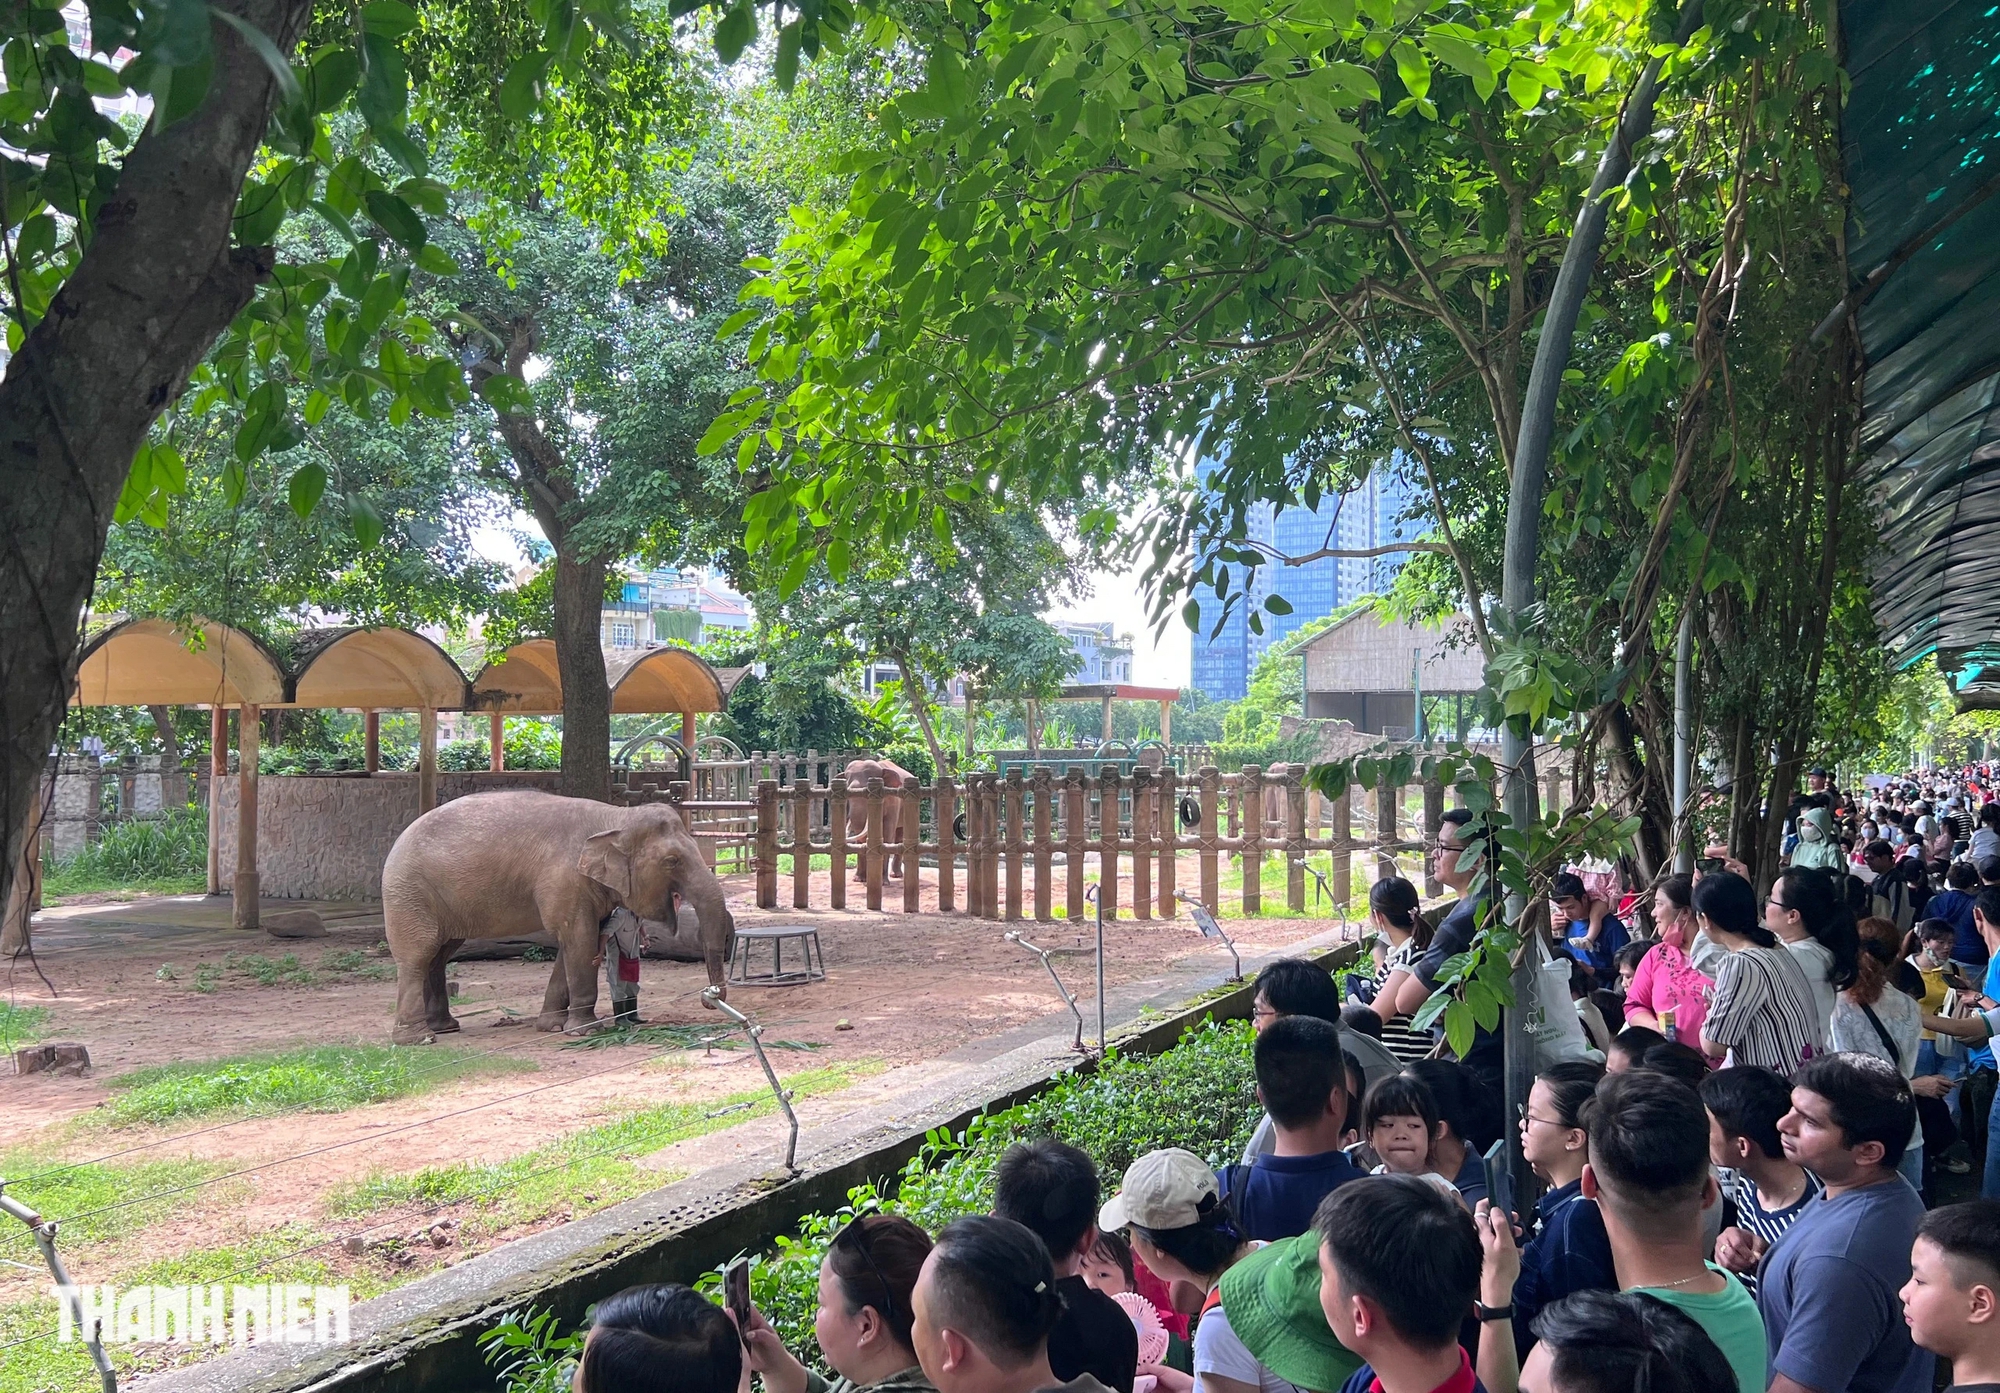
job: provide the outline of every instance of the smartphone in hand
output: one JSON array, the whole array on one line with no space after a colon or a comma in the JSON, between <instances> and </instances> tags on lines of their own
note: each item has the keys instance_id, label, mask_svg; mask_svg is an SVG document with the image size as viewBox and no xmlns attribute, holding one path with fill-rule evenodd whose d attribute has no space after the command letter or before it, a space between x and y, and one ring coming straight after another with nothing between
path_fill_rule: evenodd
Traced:
<instances>
[{"instance_id":1,"label":"smartphone in hand","mask_svg":"<svg viewBox=\"0 0 2000 1393\"><path fill-rule=\"evenodd\" d=\"M1511 1221L1516 1218L1513 1178L1507 1163L1504 1138L1496 1141L1484 1154L1489 1200L1493 1207L1506 1213Z\"/></svg>"},{"instance_id":2,"label":"smartphone in hand","mask_svg":"<svg viewBox=\"0 0 2000 1393\"><path fill-rule=\"evenodd\" d=\"M746 1348L749 1316L752 1309L749 1286L750 1259L743 1257L735 1260L724 1271L724 1305L736 1318L740 1337L744 1337Z\"/></svg>"}]
</instances>

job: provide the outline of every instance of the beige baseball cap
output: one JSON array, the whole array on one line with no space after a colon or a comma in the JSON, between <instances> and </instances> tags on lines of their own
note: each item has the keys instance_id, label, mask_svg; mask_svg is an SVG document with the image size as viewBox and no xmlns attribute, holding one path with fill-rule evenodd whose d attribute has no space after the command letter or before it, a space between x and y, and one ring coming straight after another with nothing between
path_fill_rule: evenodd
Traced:
<instances>
[{"instance_id":1,"label":"beige baseball cap","mask_svg":"<svg viewBox=\"0 0 2000 1393\"><path fill-rule=\"evenodd\" d=\"M1125 1172L1119 1193L1103 1206L1099 1220L1100 1229L1115 1230L1133 1225L1152 1230L1171 1230L1195 1225L1218 1198L1219 1189L1214 1171L1201 1158L1184 1149L1172 1148L1152 1152L1135 1160Z\"/></svg>"}]
</instances>

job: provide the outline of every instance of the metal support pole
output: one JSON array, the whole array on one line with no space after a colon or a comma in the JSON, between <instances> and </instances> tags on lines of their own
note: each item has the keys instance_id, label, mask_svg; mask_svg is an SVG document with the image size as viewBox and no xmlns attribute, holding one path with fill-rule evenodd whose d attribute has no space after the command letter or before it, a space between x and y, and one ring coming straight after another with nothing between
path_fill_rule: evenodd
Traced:
<instances>
[{"instance_id":1,"label":"metal support pole","mask_svg":"<svg viewBox=\"0 0 2000 1393\"><path fill-rule=\"evenodd\" d=\"M60 1299L69 1303L70 1312L99 1376L103 1393L117 1393L116 1375L101 1343L102 1320L85 1329L78 1289L55 1249L56 1223L45 1220L35 1211L4 1194L5 1180L0 1178L0 1211L17 1218L27 1226L55 1281Z\"/></svg>"},{"instance_id":2,"label":"metal support pole","mask_svg":"<svg viewBox=\"0 0 2000 1393\"><path fill-rule=\"evenodd\" d=\"M1691 834L1692 714L1691 708L1693 621L1694 607L1690 603L1683 613L1677 634L1674 697L1673 831L1674 843L1674 870L1678 873L1691 873L1695 867Z\"/></svg>"},{"instance_id":3,"label":"metal support pole","mask_svg":"<svg viewBox=\"0 0 2000 1393\"><path fill-rule=\"evenodd\" d=\"M1048 949L1035 944L1019 931L1011 931L1003 934L1003 939L1018 944L1037 956L1047 970L1059 993L1075 1018L1076 1026L1073 1048L1080 1052L1085 1051L1083 1036L1085 1023L1077 999L1068 989L1053 966L1052 958L1059 955L1074 956L1088 950L1072 949Z\"/></svg>"},{"instance_id":4,"label":"metal support pole","mask_svg":"<svg viewBox=\"0 0 2000 1393\"><path fill-rule=\"evenodd\" d=\"M785 1167L790 1174L798 1174L798 1168L795 1162L799 1123L791 1104L792 1095L782 1086L761 1044L762 1028L724 999L722 986L709 986L700 993L704 1004L718 1010L745 1029L750 1043L789 1127L789 1133L785 1154Z\"/></svg>"},{"instance_id":5,"label":"metal support pole","mask_svg":"<svg viewBox=\"0 0 2000 1393\"><path fill-rule=\"evenodd\" d=\"M1099 885L1094 884L1086 890L1086 896L1093 904L1095 912L1095 954L1098 1046L1100 1054L1104 1052L1106 1044L1106 1019L1103 905Z\"/></svg>"}]
</instances>

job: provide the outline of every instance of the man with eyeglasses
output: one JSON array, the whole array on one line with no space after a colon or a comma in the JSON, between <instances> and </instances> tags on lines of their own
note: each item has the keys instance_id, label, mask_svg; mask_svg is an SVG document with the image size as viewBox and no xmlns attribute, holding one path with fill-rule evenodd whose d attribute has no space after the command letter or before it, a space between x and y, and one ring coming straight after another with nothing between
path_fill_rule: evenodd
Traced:
<instances>
[{"instance_id":1,"label":"man with eyeglasses","mask_svg":"<svg viewBox=\"0 0 2000 1393\"><path fill-rule=\"evenodd\" d=\"M1448 959L1467 950L1480 927L1491 889L1482 876L1481 860L1487 848L1489 834L1483 827L1474 829L1471 810L1456 808L1445 811L1432 853L1434 877L1460 897L1437 927L1429 948L1408 973L1391 974L1378 998L1378 1012L1388 994L1392 994L1390 1017L1415 1014L1437 989L1437 978ZM1497 1090L1502 1086L1504 1062L1502 1037L1494 1031L1479 1029L1461 1063L1484 1085Z\"/></svg>"}]
</instances>

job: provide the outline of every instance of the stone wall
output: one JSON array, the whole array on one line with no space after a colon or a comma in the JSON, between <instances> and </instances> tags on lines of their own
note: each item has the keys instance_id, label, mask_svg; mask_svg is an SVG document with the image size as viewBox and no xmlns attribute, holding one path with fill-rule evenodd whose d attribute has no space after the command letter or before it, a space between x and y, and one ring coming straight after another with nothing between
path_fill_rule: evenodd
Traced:
<instances>
[{"instance_id":1,"label":"stone wall","mask_svg":"<svg viewBox=\"0 0 2000 1393\"><path fill-rule=\"evenodd\" d=\"M398 835L417 817L417 775L411 774L261 776L258 785L258 867L264 896L293 899L378 899L383 864ZM554 792L560 776L554 771L440 772L437 778L439 803L472 793L523 788ZM219 792L219 852L221 884L231 885L236 867L238 780L223 779Z\"/></svg>"},{"instance_id":2,"label":"stone wall","mask_svg":"<svg viewBox=\"0 0 2000 1393\"><path fill-rule=\"evenodd\" d=\"M105 826L116 821L157 817L170 801L184 804L191 795L198 802L205 802L207 779L205 763L162 768L164 757L153 754L105 764L89 755L64 755L55 760L43 783L47 809L42 841L44 855L55 860L70 858L100 837ZM163 791L171 785L171 799Z\"/></svg>"}]
</instances>

